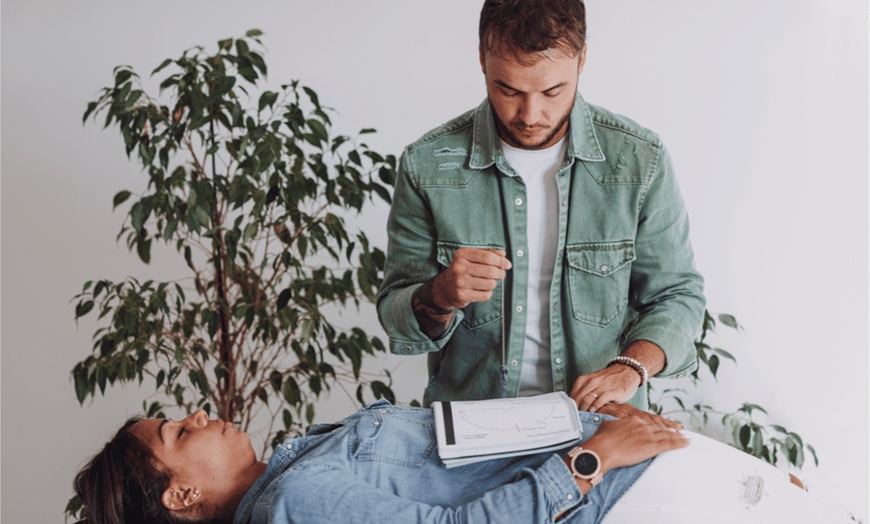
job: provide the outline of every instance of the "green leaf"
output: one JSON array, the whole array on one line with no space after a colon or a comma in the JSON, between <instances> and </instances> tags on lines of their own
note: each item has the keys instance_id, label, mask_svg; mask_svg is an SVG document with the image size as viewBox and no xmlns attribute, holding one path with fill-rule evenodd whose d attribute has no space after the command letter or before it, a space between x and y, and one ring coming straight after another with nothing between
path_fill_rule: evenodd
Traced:
<instances>
[{"instance_id":1,"label":"green leaf","mask_svg":"<svg viewBox=\"0 0 870 524\"><path fill-rule=\"evenodd\" d=\"M167 58L156 68L153 70L151 74L152 76L156 74L173 62L173 60Z\"/></svg>"},{"instance_id":2,"label":"green leaf","mask_svg":"<svg viewBox=\"0 0 870 524\"><path fill-rule=\"evenodd\" d=\"M378 184L373 182L372 187L375 191L386 203L391 204L391 197L389 191L384 187Z\"/></svg>"},{"instance_id":3,"label":"green leaf","mask_svg":"<svg viewBox=\"0 0 870 524\"><path fill-rule=\"evenodd\" d=\"M734 316L729 314L719 314L718 317L719 321L728 326L734 329L740 330L741 327Z\"/></svg>"},{"instance_id":4,"label":"green leaf","mask_svg":"<svg viewBox=\"0 0 870 524\"><path fill-rule=\"evenodd\" d=\"M317 143L313 145L319 145L328 142L328 133L323 123L318 120L314 119L309 119L307 122L308 127L310 128L315 138Z\"/></svg>"},{"instance_id":5,"label":"green leaf","mask_svg":"<svg viewBox=\"0 0 870 524\"><path fill-rule=\"evenodd\" d=\"M76 319L85 315L92 310L94 306L94 302L92 300L88 300L77 304L75 314Z\"/></svg>"},{"instance_id":6,"label":"green leaf","mask_svg":"<svg viewBox=\"0 0 870 524\"><path fill-rule=\"evenodd\" d=\"M277 93L269 91L264 91L260 97L258 107L259 111L261 111L266 107L272 107L277 99L278 95Z\"/></svg>"},{"instance_id":7,"label":"green leaf","mask_svg":"<svg viewBox=\"0 0 870 524\"><path fill-rule=\"evenodd\" d=\"M131 196L131 192L126 190L122 190L115 195L113 201L113 209L115 208L127 200Z\"/></svg>"},{"instance_id":8,"label":"green leaf","mask_svg":"<svg viewBox=\"0 0 870 524\"><path fill-rule=\"evenodd\" d=\"M371 388L373 393L376 399L384 398L392 403L396 402L395 396L392 390L384 383L380 381L372 381Z\"/></svg>"},{"instance_id":9,"label":"green leaf","mask_svg":"<svg viewBox=\"0 0 870 524\"><path fill-rule=\"evenodd\" d=\"M137 254L144 264L149 264L151 257L150 253L151 247L151 239L145 238L141 238L136 242Z\"/></svg>"},{"instance_id":10,"label":"green leaf","mask_svg":"<svg viewBox=\"0 0 870 524\"><path fill-rule=\"evenodd\" d=\"M284 381L282 389L282 395L287 403L291 405L298 405L301 401L300 389L296 381L293 377L287 377Z\"/></svg>"},{"instance_id":11,"label":"green leaf","mask_svg":"<svg viewBox=\"0 0 870 524\"><path fill-rule=\"evenodd\" d=\"M279 295L277 302L277 309L280 310L287 306L288 303L292 297L292 289L289 287L282 291Z\"/></svg>"},{"instance_id":12,"label":"green leaf","mask_svg":"<svg viewBox=\"0 0 870 524\"><path fill-rule=\"evenodd\" d=\"M740 428L739 435L739 442L743 449L748 449L751 438L751 429L748 424L744 425Z\"/></svg>"}]
</instances>

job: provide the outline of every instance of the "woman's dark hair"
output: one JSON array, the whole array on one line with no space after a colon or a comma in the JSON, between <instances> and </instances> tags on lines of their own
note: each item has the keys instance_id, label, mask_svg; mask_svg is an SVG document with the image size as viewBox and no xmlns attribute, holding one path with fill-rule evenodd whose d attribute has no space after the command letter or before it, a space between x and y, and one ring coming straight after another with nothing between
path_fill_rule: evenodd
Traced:
<instances>
[{"instance_id":1,"label":"woman's dark hair","mask_svg":"<svg viewBox=\"0 0 870 524\"><path fill-rule=\"evenodd\" d=\"M142 418L130 418L96 456L79 471L74 481L74 489L85 507L86 523L91 524L185 524L206 522L175 516L162 505L161 496L169 486L171 473L154 455L149 448L128 430Z\"/></svg>"},{"instance_id":2,"label":"woman's dark hair","mask_svg":"<svg viewBox=\"0 0 870 524\"><path fill-rule=\"evenodd\" d=\"M525 55L540 53L549 49L562 48L578 55L585 45L586 33L585 6L582 0L486 0L481 11L479 26L479 39L482 52L521 58Z\"/></svg>"}]
</instances>

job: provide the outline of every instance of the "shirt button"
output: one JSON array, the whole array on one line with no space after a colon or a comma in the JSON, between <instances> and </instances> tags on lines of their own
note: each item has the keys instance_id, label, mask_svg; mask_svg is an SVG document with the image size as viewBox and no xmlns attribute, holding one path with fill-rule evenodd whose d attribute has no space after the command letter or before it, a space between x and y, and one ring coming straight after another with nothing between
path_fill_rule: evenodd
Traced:
<instances>
[{"instance_id":1,"label":"shirt button","mask_svg":"<svg viewBox=\"0 0 870 524\"><path fill-rule=\"evenodd\" d=\"M562 359L559 357L558 356L555 360L556 365L557 364L561 364L562 363Z\"/></svg>"},{"instance_id":2,"label":"shirt button","mask_svg":"<svg viewBox=\"0 0 870 524\"><path fill-rule=\"evenodd\" d=\"M374 421L373 424L375 426L379 426L380 424L380 422L378 421Z\"/></svg>"},{"instance_id":3,"label":"shirt button","mask_svg":"<svg viewBox=\"0 0 870 524\"><path fill-rule=\"evenodd\" d=\"M685 377L685 374L681 373L676 375L676 378L680 379Z\"/></svg>"},{"instance_id":4,"label":"shirt button","mask_svg":"<svg viewBox=\"0 0 870 524\"><path fill-rule=\"evenodd\" d=\"M561 202L561 206L564 207L568 206L567 205L567 200L562 200Z\"/></svg>"},{"instance_id":5,"label":"shirt button","mask_svg":"<svg viewBox=\"0 0 870 524\"><path fill-rule=\"evenodd\" d=\"M515 367L518 365L518 361L514 359L514 360L511 361L511 365Z\"/></svg>"},{"instance_id":6,"label":"shirt button","mask_svg":"<svg viewBox=\"0 0 870 524\"><path fill-rule=\"evenodd\" d=\"M285 445L285 448L288 450L292 450L293 446L293 445L289 443Z\"/></svg>"},{"instance_id":7,"label":"shirt button","mask_svg":"<svg viewBox=\"0 0 870 524\"><path fill-rule=\"evenodd\" d=\"M596 415L596 416L593 417L593 421L595 422L599 422L600 421L600 417Z\"/></svg>"},{"instance_id":8,"label":"shirt button","mask_svg":"<svg viewBox=\"0 0 870 524\"><path fill-rule=\"evenodd\" d=\"M517 198L515 201L515 204L518 206L522 205L523 201L521 198Z\"/></svg>"},{"instance_id":9,"label":"shirt button","mask_svg":"<svg viewBox=\"0 0 870 524\"><path fill-rule=\"evenodd\" d=\"M601 269L602 272L607 272L609 268L607 265L602 265L600 269Z\"/></svg>"},{"instance_id":10,"label":"shirt button","mask_svg":"<svg viewBox=\"0 0 870 524\"><path fill-rule=\"evenodd\" d=\"M519 257L523 257L524 255L524 251L522 250L518 250L517 252L517 256Z\"/></svg>"},{"instance_id":11,"label":"shirt button","mask_svg":"<svg viewBox=\"0 0 870 524\"><path fill-rule=\"evenodd\" d=\"M523 311L523 307L522 305L518 305L516 308L517 313L518 312L522 312Z\"/></svg>"},{"instance_id":12,"label":"shirt button","mask_svg":"<svg viewBox=\"0 0 870 524\"><path fill-rule=\"evenodd\" d=\"M404 345L403 351L406 353L410 353L412 350L411 346L407 345L405 347Z\"/></svg>"},{"instance_id":13,"label":"shirt button","mask_svg":"<svg viewBox=\"0 0 870 524\"><path fill-rule=\"evenodd\" d=\"M573 494L569 493L566 495L566 499L570 501L574 500L574 498Z\"/></svg>"}]
</instances>

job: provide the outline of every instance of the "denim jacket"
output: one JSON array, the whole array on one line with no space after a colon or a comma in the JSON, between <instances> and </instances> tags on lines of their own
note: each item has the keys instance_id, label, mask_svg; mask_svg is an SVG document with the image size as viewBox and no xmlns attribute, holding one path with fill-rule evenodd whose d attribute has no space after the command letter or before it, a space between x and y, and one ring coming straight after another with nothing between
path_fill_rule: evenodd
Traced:
<instances>
[{"instance_id":1,"label":"denim jacket","mask_svg":"<svg viewBox=\"0 0 870 524\"><path fill-rule=\"evenodd\" d=\"M648 467L650 460L635 466L614 469L605 474L601 483L584 497L558 454L545 453L523 457L492 460L446 470L438 457L431 409L397 407L380 400L336 425L315 426L306 437L287 440L275 450L265 472L244 496L233 520L234 524L433 523L552 523L556 514L567 512L559 522L588 524L599 522L618 499ZM580 418L584 436L591 436L605 416L580 412Z\"/></svg>"},{"instance_id":2,"label":"denim jacket","mask_svg":"<svg viewBox=\"0 0 870 524\"><path fill-rule=\"evenodd\" d=\"M378 312L392 352L405 355L428 354L429 381L423 399L427 407L433 401L517 396L523 355L528 265L522 254L528 250L524 183L507 162L499 143L489 100L434 130L404 149L388 222L389 240L384 279L378 298ZM576 377L599 370L633 341L646 340L657 344L665 353L666 365L659 377L683 377L697 367L694 343L704 315L703 279L695 269L689 237L688 219L669 157L658 136L628 119L587 103L578 93L570 118L568 154L558 173L558 254L550 291L550 361L555 389L569 392ZM505 249L513 266L487 302L473 303L457 312L444 336L433 342L420 330L412 310L412 298L420 285L447 267L458 247ZM630 402L644 409L647 405L646 388L641 388Z\"/></svg>"}]
</instances>

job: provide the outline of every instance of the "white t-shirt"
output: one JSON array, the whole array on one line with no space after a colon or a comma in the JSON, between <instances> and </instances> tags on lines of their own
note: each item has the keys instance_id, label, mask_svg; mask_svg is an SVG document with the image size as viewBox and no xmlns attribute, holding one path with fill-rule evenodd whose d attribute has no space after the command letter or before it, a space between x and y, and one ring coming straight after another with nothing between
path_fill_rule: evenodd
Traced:
<instances>
[{"instance_id":1,"label":"white t-shirt","mask_svg":"<svg viewBox=\"0 0 870 524\"><path fill-rule=\"evenodd\" d=\"M519 394L523 396L551 392L553 387L552 372L550 362L550 290L558 247L558 188L555 176L565 160L568 145L567 136L553 146L540 150L527 150L515 148L501 141L502 149L509 164L522 179L526 187L528 253L523 254L527 257L528 269L527 322Z\"/></svg>"}]
</instances>

